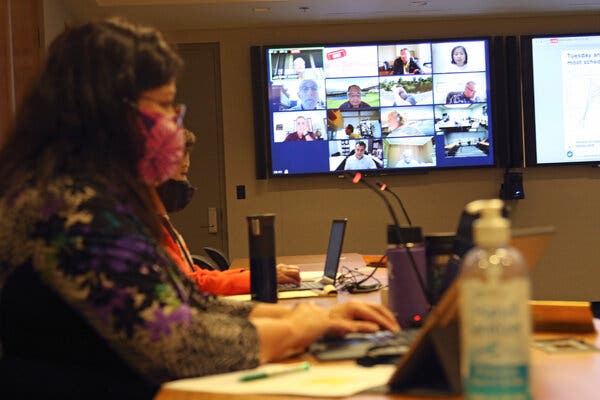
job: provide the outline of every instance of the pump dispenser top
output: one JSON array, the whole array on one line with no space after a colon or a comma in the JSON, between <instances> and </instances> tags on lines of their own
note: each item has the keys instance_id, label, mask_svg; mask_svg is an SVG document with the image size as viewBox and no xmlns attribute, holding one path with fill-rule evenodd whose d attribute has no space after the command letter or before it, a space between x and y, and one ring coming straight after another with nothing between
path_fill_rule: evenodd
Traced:
<instances>
[{"instance_id":1,"label":"pump dispenser top","mask_svg":"<svg viewBox=\"0 0 600 400\"><path fill-rule=\"evenodd\" d=\"M487 248L503 247L509 244L511 234L510 229L510 221L502 216L502 211L504 207L503 201L499 199L487 199L485 200L477 200L467 204L465 208L467 213L475 215L479 214L480 216L473 224L473 238L475 245Z\"/></svg>"}]
</instances>

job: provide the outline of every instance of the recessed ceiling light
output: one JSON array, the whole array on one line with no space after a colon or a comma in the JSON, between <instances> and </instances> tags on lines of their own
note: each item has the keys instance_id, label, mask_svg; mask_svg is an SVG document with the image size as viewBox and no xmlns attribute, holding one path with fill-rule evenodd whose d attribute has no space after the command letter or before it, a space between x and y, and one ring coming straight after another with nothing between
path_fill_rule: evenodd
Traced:
<instances>
[{"instance_id":1,"label":"recessed ceiling light","mask_svg":"<svg viewBox=\"0 0 600 400\"><path fill-rule=\"evenodd\" d=\"M428 5L428 2L426 1L411 1L409 4L412 6L418 7L422 7Z\"/></svg>"}]
</instances>

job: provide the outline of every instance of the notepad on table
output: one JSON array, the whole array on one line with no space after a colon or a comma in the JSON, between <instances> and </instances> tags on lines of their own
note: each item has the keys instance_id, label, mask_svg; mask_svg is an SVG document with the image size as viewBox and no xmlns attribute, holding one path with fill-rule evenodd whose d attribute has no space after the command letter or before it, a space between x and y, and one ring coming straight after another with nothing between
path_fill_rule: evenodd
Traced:
<instances>
[{"instance_id":1,"label":"notepad on table","mask_svg":"<svg viewBox=\"0 0 600 400\"><path fill-rule=\"evenodd\" d=\"M371 367L362 367L352 363L340 365L315 365L308 370L291 374L287 374L249 381L240 381L241 377L246 376L250 373L256 373L265 368L271 368L275 365L285 366L287 364L271 364L251 370L247 370L196 378L183 379L165 383L162 388L172 390L177 390L212 393L239 394L268 394L291 395L323 397L345 397L376 387L382 386L388 381L394 370L394 365L382 365Z\"/></svg>"}]
</instances>

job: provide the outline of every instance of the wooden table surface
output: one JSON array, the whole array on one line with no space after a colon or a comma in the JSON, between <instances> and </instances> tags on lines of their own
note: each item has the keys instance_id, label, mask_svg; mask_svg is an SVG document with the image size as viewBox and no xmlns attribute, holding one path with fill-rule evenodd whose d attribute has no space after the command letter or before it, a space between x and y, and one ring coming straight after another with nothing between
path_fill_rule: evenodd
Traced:
<instances>
[{"instance_id":1,"label":"wooden table surface","mask_svg":"<svg viewBox=\"0 0 600 400\"><path fill-rule=\"evenodd\" d=\"M533 398L540 400L593 400L600 399L600 352L549 354L531 347L531 385ZM161 389L155 400L194 400L198 399L211 400L239 399L244 400L264 400L301 399L306 397L284 395L280 396L270 395L242 395L218 394ZM329 305L335 302L343 302L353 299L359 298L366 301L381 302L381 292L374 292L366 294L352 295L341 293L336 297L310 299L322 305ZM597 333L583 334L555 333L534 333L534 339L575 337L591 343L600 348L600 337ZM356 400L377 400L390 399L421 400L425 398L379 392L355 394L346 398ZM296 357L291 361L299 361L308 360L316 364L320 363L307 353ZM248 260L236 260L233 265L243 266ZM596 332L600 331L600 320L594 320ZM462 396L452 396L445 399L461 399ZM336 361L327 363L346 363L354 361ZM384 269L378 274L386 274Z\"/></svg>"}]
</instances>

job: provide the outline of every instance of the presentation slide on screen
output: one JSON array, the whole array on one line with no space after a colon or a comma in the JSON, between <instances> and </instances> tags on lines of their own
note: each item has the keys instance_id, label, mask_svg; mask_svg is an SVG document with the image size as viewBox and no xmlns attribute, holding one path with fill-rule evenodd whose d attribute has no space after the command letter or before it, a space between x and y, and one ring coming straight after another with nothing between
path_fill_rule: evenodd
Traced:
<instances>
[{"instance_id":1,"label":"presentation slide on screen","mask_svg":"<svg viewBox=\"0 0 600 400\"><path fill-rule=\"evenodd\" d=\"M600 160L600 36L584 37L535 38L532 42L536 135L536 154L538 163L590 162Z\"/></svg>"}]
</instances>

